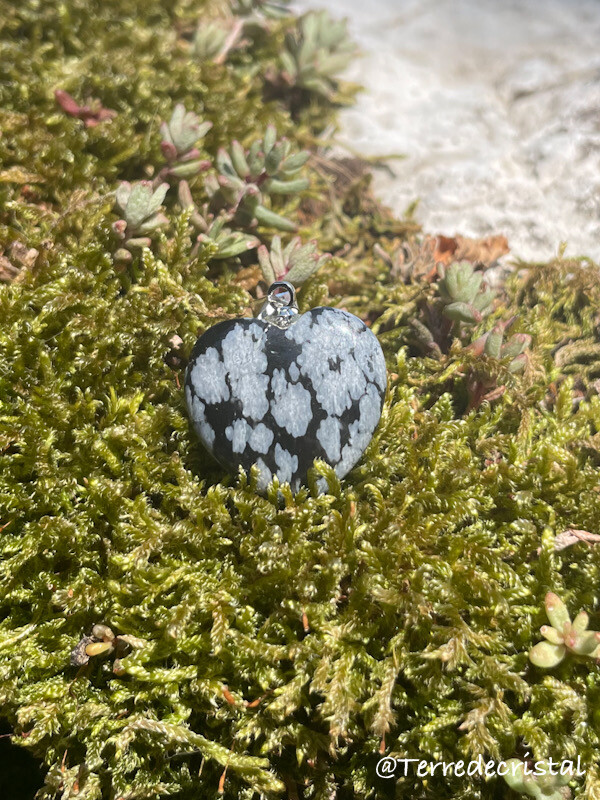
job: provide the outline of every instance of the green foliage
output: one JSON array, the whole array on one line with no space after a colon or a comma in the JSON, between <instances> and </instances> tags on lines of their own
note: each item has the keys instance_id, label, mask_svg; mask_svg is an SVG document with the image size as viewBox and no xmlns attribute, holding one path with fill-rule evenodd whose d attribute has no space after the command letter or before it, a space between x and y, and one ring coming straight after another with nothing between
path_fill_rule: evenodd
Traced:
<instances>
[{"instance_id":1,"label":"green foliage","mask_svg":"<svg viewBox=\"0 0 600 800\"><path fill-rule=\"evenodd\" d=\"M116 204L124 217L114 222L112 228L117 237L122 240L127 248L150 246L151 242L149 234L153 234L160 228L168 224L168 220L162 210L162 204L169 187L167 183L162 183L155 190L150 181L139 181L132 184L125 181L118 186L115 195Z\"/></svg>"},{"instance_id":2,"label":"green foliage","mask_svg":"<svg viewBox=\"0 0 600 800\"><path fill-rule=\"evenodd\" d=\"M212 126L212 122L201 122L196 114L186 110L183 104L178 104L175 108L169 122L162 122L160 129L162 136L161 149L169 165L167 170L162 171L165 177L192 178L210 166L210 161L199 159L200 153L195 146L199 139L203 138Z\"/></svg>"},{"instance_id":3,"label":"green foliage","mask_svg":"<svg viewBox=\"0 0 600 800\"><path fill-rule=\"evenodd\" d=\"M588 614L583 611L579 612L572 623L565 605L556 594L550 592L546 595L545 602L546 611L551 625L543 625L540 630L546 641L535 645L529 652L529 660L537 666L544 668L553 668L563 660L568 650L576 655L596 658L600 657L600 633L588 630L589 618Z\"/></svg>"},{"instance_id":4,"label":"green foliage","mask_svg":"<svg viewBox=\"0 0 600 800\"><path fill-rule=\"evenodd\" d=\"M332 19L327 11L310 11L298 20L297 30L288 33L280 58L282 72L280 77L291 87L296 87L332 100L337 86L337 76L350 62L356 51L356 47L348 35L345 22Z\"/></svg>"},{"instance_id":5,"label":"green foliage","mask_svg":"<svg viewBox=\"0 0 600 800\"><path fill-rule=\"evenodd\" d=\"M271 252L262 244L258 249L258 257L264 279L268 285L284 278L295 286L300 286L322 267L331 258L330 254L319 254L317 242L313 241L303 245L300 238L293 238L286 247L282 248L280 236L273 236Z\"/></svg>"},{"instance_id":6,"label":"green foliage","mask_svg":"<svg viewBox=\"0 0 600 800\"><path fill-rule=\"evenodd\" d=\"M600 777L594 765L600 743L600 669L594 659L565 658L548 674L530 663L547 591L555 591L573 608L587 607L597 628L600 550L583 542L557 550L554 539L568 528L598 532L600 401L589 356L556 357L571 342L596 352L600 290L596 264L562 260L523 269L497 289L486 320L458 324L444 315L438 284L415 272L399 283L373 253L374 244L418 241L414 220L396 220L371 197L364 173L318 153L308 189L297 185L293 201L272 191L269 210L299 226L301 240L271 238L273 226L249 232L232 210L211 207L210 176L270 179L296 181L281 165L312 143L334 110L296 105L264 98L268 66L277 60L290 18L270 19L262 34L218 64L195 58L189 43L200 21L218 17L219 6L198 1L1 3L1 119L0 246L16 273L0 289L0 700L15 742L43 759L47 775L39 798L258 798L477 798L501 797L502 781L408 774L390 783L375 778L379 749L401 757L452 760L482 755L522 759L526 749L537 759L580 756L589 773L573 790L590 799L600 793ZM334 303L357 313L380 335L391 377L380 428L361 462L342 485L328 466L317 463L311 485L293 496L285 485L258 496L253 475L227 476L204 452L190 428L181 387L185 361L198 335L218 320L251 313L260 299L259 237L263 263L314 266L330 250L327 268L311 273L298 296L301 308ZM164 127L177 104L213 127L199 138L212 168L162 188ZM471 404L471 380L504 388ZM53 97L58 88L75 98L81 116L68 113ZM415 338L415 320L433 336L437 351ZM147 238L120 260L123 242ZM528 355L522 371L508 368L522 354ZM185 136L177 158L197 145ZM328 493L317 494L318 476L326 477ZM277 146L270 124L291 148ZM258 130L268 135L252 150ZM591 370L573 374L577 362Z\"/></svg>"},{"instance_id":7,"label":"green foliage","mask_svg":"<svg viewBox=\"0 0 600 800\"><path fill-rule=\"evenodd\" d=\"M221 149L217 155L216 164L219 175L206 183L210 198L210 205L213 211L223 211L235 227L254 228L258 224L284 231L294 231L298 227L294 223L278 214L264 204L264 199L273 195L297 194L307 189L309 185L308 179L296 177L309 158L309 153L305 151L295 153L291 152L291 143L287 139L277 140L277 131L273 125L268 125L262 140L254 140L248 151L235 139L228 150Z\"/></svg>"},{"instance_id":8,"label":"green foliage","mask_svg":"<svg viewBox=\"0 0 600 800\"><path fill-rule=\"evenodd\" d=\"M443 313L447 318L456 322L474 323L480 322L483 316L488 313L495 293L483 283L483 273L475 270L469 261L453 262L446 270L441 264L438 268L440 279L438 283L438 290L443 302Z\"/></svg>"},{"instance_id":9,"label":"green foliage","mask_svg":"<svg viewBox=\"0 0 600 800\"><path fill-rule=\"evenodd\" d=\"M507 763L508 772L505 776L506 783L516 791L539 800L567 800L572 795L566 786L572 778L570 771L562 774L547 762L539 762L535 771L528 767L522 762L517 759L510 759Z\"/></svg>"}]
</instances>

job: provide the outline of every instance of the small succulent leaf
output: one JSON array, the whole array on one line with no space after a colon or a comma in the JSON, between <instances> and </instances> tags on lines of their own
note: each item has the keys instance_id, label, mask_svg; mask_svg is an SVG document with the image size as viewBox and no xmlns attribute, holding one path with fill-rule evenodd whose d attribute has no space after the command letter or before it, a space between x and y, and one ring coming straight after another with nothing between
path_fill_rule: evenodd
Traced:
<instances>
[{"instance_id":1,"label":"small succulent leaf","mask_svg":"<svg viewBox=\"0 0 600 800\"><path fill-rule=\"evenodd\" d=\"M168 141L163 137L163 139L161 142L161 150L165 158L168 162L172 162L176 160L178 154L176 147L172 143Z\"/></svg>"},{"instance_id":2,"label":"small succulent leaf","mask_svg":"<svg viewBox=\"0 0 600 800\"><path fill-rule=\"evenodd\" d=\"M162 204L170 187L167 182L163 182L155 189L152 198L152 205L154 206L154 210L158 210Z\"/></svg>"},{"instance_id":3,"label":"small succulent leaf","mask_svg":"<svg viewBox=\"0 0 600 800\"><path fill-rule=\"evenodd\" d=\"M524 789L524 768L525 766L523 762L516 758L511 758L506 763L508 769L506 773L503 777L508 786L515 791L523 793Z\"/></svg>"},{"instance_id":4,"label":"small succulent leaf","mask_svg":"<svg viewBox=\"0 0 600 800\"><path fill-rule=\"evenodd\" d=\"M273 237L271 245L271 252L270 256L272 265L276 276L284 275L286 271L287 256L290 248L289 244L284 254L282 250L281 238L277 235ZM292 244L296 240L292 240Z\"/></svg>"},{"instance_id":5,"label":"small succulent leaf","mask_svg":"<svg viewBox=\"0 0 600 800\"><path fill-rule=\"evenodd\" d=\"M168 144L173 150L176 154L176 149L172 140L168 124L163 121L160 125L159 129L161 134L162 140L162 146L166 145Z\"/></svg>"},{"instance_id":6,"label":"small succulent leaf","mask_svg":"<svg viewBox=\"0 0 600 800\"><path fill-rule=\"evenodd\" d=\"M443 311L444 315L456 322L475 323L481 321L481 314L472 306L464 302L453 302L445 307Z\"/></svg>"},{"instance_id":7,"label":"small succulent leaf","mask_svg":"<svg viewBox=\"0 0 600 800\"><path fill-rule=\"evenodd\" d=\"M264 245L260 245L258 249L258 256L259 262L263 276L267 284L270 285L276 281L277 279L275 272L273 268L267 247Z\"/></svg>"},{"instance_id":8,"label":"small succulent leaf","mask_svg":"<svg viewBox=\"0 0 600 800\"><path fill-rule=\"evenodd\" d=\"M494 358L499 358L504 334L502 325L496 325L490 332L485 343L484 352L488 355Z\"/></svg>"},{"instance_id":9,"label":"small succulent leaf","mask_svg":"<svg viewBox=\"0 0 600 800\"><path fill-rule=\"evenodd\" d=\"M482 355L485 350L485 345L490 332L487 332L472 342L466 349L470 351L476 355Z\"/></svg>"},{"instance_id":10,"label":"small succulent leaf","mask_svg":"<svg viewBox=\"0 0 600 800\"><path fill-rule=\"evenodd\" d=\"M296 230L297 226L292 222L261 205L257 205L254 212L257 220L260 223L264 226L274 228L278 230L292 232Z\"/></svg>"},{"instance_id":11,"label":"small succulent leaf","mask_svg":"<svg viewBox=\"0 0 600 800\"><path fill-rule=\"evenodd\" d=\"M125 211L131 192L132 188L131 183L126 181L122 181L116 191L115 198L116 196L116 201L122 211Z\"/></svg>"},{"instance_id":12,"label":"small succulent leaf","mask_svg":"<svg viewBox=\"0 0 600 800\"><path fill-rule=\"evenodd\" d=\"M283 181L272 177L265 186L265 190L270 194L288 194L297 193L305 190L310 186L308 179L299 179L287 181Z\"/></svg>"},{"instance_id":13,"label":"small succulent leaf","mask_svg":"<svg viewBox=\"0 0 600 800\"><path fill-rule=\"evenodd\" d=\"M559 664L564 658L567 648L563 645L556 645L549 642L541 642L534 646L529 652L529 660L536 666L543 668L552 668Z\"/></svg>"},{"instance_id":14,"label":"small succulent leaf","mask_svg":"<svg viewBox=\"0 0 600 800\"><path fill-rule=\"evenodd\" d=\"M414 318L410 320L410 324L413 328L415 333L420 341L427 345L430 345L434 343L434 337L430 330L419 320Z\"/></svg>"},{"instance_id":15,"label":"small succulent leaf","mask_svg":"<svg viewBox=\"0 0 600 800\"><path fill-rule=\"evenodd\" d=\"M172 131L173 142L178 150L178 154L182 154L195 145L198 140L198 119L195 114L190 113L185 116L180 127Z\"/></svg>"},{"instance_id":16,"label":"small succulent leaf","mask_svg":"<svg viewBox=\"0 0 600 800\"><path fill-rule=\"evenodd\" d=\"M184 105L181 103L177 103L173 111L169 124L169 127L175 128L179 128L182 124L186 114L186 110Z\"/></svg>"},{"instance_id":17,"label":"small succulent leaf","mask_svg":"<svg viewBox=\"0 0 600 800\"><path fill-rule=\"evenodd\" d=\"M183 162L170 167L169 174L181 178L191 178L205 170L210 166L210 163L205 160L197 159L196 160Z\"/></svg>"},{"instance_id":18,"label":"small succulent leaf","mask_svg":"<svg viewBox=\"0 0 600 800\"><path fill-rule=\"evenodd\" d=\"M277 131L274 125L268 125L266 129L265 134L263 140L263 150L265 154L269 154L276 142L277 138Z\"/></svg>"},{"instance_id":19,"label":"small succulent leaf","mask_svg":"<svg viewBox=\"0 0 600 800\"><path fill-rule=\"evenodd\" d=\"M322 266L322 263L315 261L311 264L298 264L290 269L286 276L287 280L294 284L294 286L299 286L307 280Z\"/></svg>"},{"instance_id":20,"label":"small succulent leaf","mask_svg":"<svg viewBox=\"0 0 600 800\"><path fill-rule=\"evenodd\" d=\"M506 342L502 349L501 357L510 357L514 358L524 352L531 343L531 336L524 334L515 334Z\"/></svg>"},{"instance_id":21,"label":"small succulent leaf","mask_svg":"<svg viewBox=\"0 0 600 800\"><path fill-rule=\"evenodd\" d=\"M284 155L284 143L277 143L265 154L265 169L268 175L273 176L277 174Z\"/></svg>"},{"instance_id":22,"label":"small succulent leaf","mask_svg":"<svg viewBox=\"0 0 600 800\"><path fill-rule=\"evenodd\" d=\"M261 145L259 141L254 141L250 147L247 154L247 160L250 171L250 175L256 177L262 173L264 168L264 153L262 153L260 149Z\"/></svg>"},{"instance_id":23,"label":"small succulent leaf","mask_svg":"<svg viewBox=\"0 0 600 800\"><path fill-rule=\"evenodd\" d=\"M551 770L549 763L546 761L536 762L536 769L533 777L533 781L542 791L542 798L557 797L564 798L558 787L568 784L572 778L572 774L561 775L561 774Z\"/></svg>"},{"instance_id":24,"label":"small succulent leaf","mask_svg":"<svg viewBox=\"0 0 600 800\"><path fill-rule=\"evenodd\" d=\"M564 630L565 624L570 624L571 620L567 609L562 600L553 592L547 592L545 599L545 606L547 615L550 622L559 632Z\"/></svg>"},{"instance_id":25,"label":"small succulent leaf","mask_svg":"<svg viewBox=\"0 0 600 800\"><path fill-rule=\"evenodd\" d=\"M137 226L136 232L143 234L151 233L153 231L168 224L168 218L161 212L157 212Z\"/></svg>"},{"instance_id":26,"label":"small succulent leaf","mask_svg":"<svg viewBox=\"0 0 600 800\"><path fill-rule=\"evenodd\" d=\"M236 174L227 177L223 175L219 176L219 183L223 188L232 190L236 193L242 191L242 193L246 193L249 187L254 185L252 184L247 184Z\"/></svg>"},{"instance_id":27,"label":"small succulent leaf","mask_svg":"<svg viewBox=\"0 0 600 800\"><path fill-rule=\"evenodd\" d=\"M559 645L564 643L563 635L557 631L554 627L546 625L541 627L540 631L542 635L546 640L555 645Z\"/></svg>"},{"instance_id":28,"label":"small succulent leaf","mask_svg":"<svg viewBox=\"0 0 600 800\"><path fill-rule=\"evenodd\" d=\"M490 307L496 295L493 290L486 286L483 290L479 291L477 295L473 299L472 303L479 311L484 312Z\"/></svg>"},{"instance_id":29,"label":"small succulent leaf","mask_svg":"<svg viewBox=\"0 0 600 800\"><path fill-rule=\"evenodd\" d=\"M318 67L325 75L332 75L343 70L348 65L349 61L348 54L342 53L330 53L332 54L320 55L318 62Z\"/></svg>"},{"instance_id":30,"label":"small succulent leaf","mask_svg":"<svg viewBox=\"0 0 600 800\"><path fill-rule=\"evenodd\" d=\"M216 157L216 166L219 172L223 175L230 178L239 178L235 169L234 168L231 158L224 148L220 148Z\"/></svg>"},{"instance_id":31,"label":"small succulent leaf","mask_svg":"<svg viewBox=\"0 0 600 800\"><path fill-rule=\"evenodd\" d=\"M219 216L211 222L209 233L210 237L216 240L224 227L226 220L223 216Z\"/></svg>"},{"instance_id":32,"label":"small succulent leaf","mask_svg":"<svg viewBox=\"0 0 600 800\"><path fill-rule=\"evenodd\" d=\"M112 642L94 642L89 644L85 648L85 652L88 656L92 657L109 653L111 651L114 649Z\"/></svg>"},{"instance_id":33,"label":"small succulent leaf","mask_svg":"<svg viewBox=\"0 0 600 800\"><path fill-rule=\"evenodd\" d=\"M250 169L246 157L244 149L238 141L233 141L230 150L230 155L233 166L238 175L243 178L250 174Z\"/></svg>"},{"instance_id":34,"label":"small succulent leaf","mask_svg":"<svg viewBox=\"0 0 600 800\"><path fill-rule=\"evenodd\" d=\"M123 248L118 248L113 255L113 259L118 262L130 263L132 260L132 254L127 249Z\"/></svg>"},{"instance_id":35,"label":"small succulent leaf","mask_svg":"<svg viewBox=\"0 0 600 800\"><path fill-rule=\"evenodd\" d=\"M587 630L589 623L589 616L586 612L582 610L576 616L572 624L573 630L578 633L582 633Z\"/></svg>"},{"instance_id":36,"label":"small succulent leaf","mask_svg":"<svg viewBox=\"0 0 600 800\"><path fill-rule=\"evenodd\" d=\"M569 648L578 655L584 655L589 656L593 654L598 645L598 640L594 631L589 631L575 634L574 642Z\"/></svg>"},{"instance_id":37,"label":"small succulent leaf","mask_svg":"<svg viewBox=\"0 0 600 800\"><path fill-rule=\"evenodd\" d=\"M281 164L280 171L287 176L295 174L304 166L310 157L310 153L307 151L301 151L301 152L288 155Z\"/></svg>"},{"instance_id":38,"label":"small succulent leaf","mask_svg":"<svg viewBox=\"0 0 600 800\"><path fill-rule=\"evenodd\" d=\"M128 225L132 228L137 228L142 222L145 219L153 213L153 207L152 200L153 194L150 181L137 181L131 185L131 190L125 210L125 214Z\"/></svg>"},{"instance_id":39,"label":"small succulent leaf","mask_svg":"<svg viewBox=\"0 0 600 800\"><path fill-rule=\"evenodd\" d=\"M128 239L125 245L128 249L137 249L148 248L152 245L152 241L149 237L137 236L136 237Z\"/></svg>"},{"instance_id":40,"label":"small succulent leaf","mask_svg":"<svg viewBox=\"0 0 600 800\"><path fill-rule=\"evenodd\" d=\"M511 361L508 366L508 370L513 374L517 374L523 371L527 363L527 357L525 354L521 354Z\"/></svg>"},{"instance_id":41,"label":"small succulent leaf","mask_svg":"<svg viewBox=\"0 0 600 800\"><path fill-rule=\"evenodd\" d=\"M242 254L257 246L259 241L254 237L234 232L224 235L216 240L219 249L211 258L215 260L222 260L232 258Z\"/></svg>"},{"instance_id":42,"label":"small succulent leaf","mask_svg":"<svg viewBox=\"0 0 600 800\"><path fill-rule=\"evenodd\" d=\"M324 78L315 77L310 79L308 78L301 79L300 85L304 88L310 90L327 98L331 98L333 95L333 90L331 86Z\"/></svg>"},{"instance_id":43,"label":"small succulent leaf","mask_svg":"<svg viewBox=\"0 0 600 800\"><path fill-rule=\"evenodd\" d=\"M478 272L473 272L468 278L462 282L460 299L468 303L473 303L479 291L484 276Z\"/></svg>"},{"instance_id":44,"label":"small succulent leaf","mask_svg":"<svg viewBox=\"0 0 600 800\"><path fill-rule=\"evenodd\" d=\"M561 767L561 772L554 776L555 785L560 786L565 786L573 779L574 775L574 770L571 768L567 770L565 774L562 773L562 765ZM564 797L561 793L561 798Z\"/></svg>"},{"instance_id":45,"label":"small succulent leaf","mask_svg":"<svg viewBox=\"0 0 600 800\"><path fill-rule=\"evenodd\" d=\"M282 68L284 72L288 74L290 78L294 78L297 74L297 67L296 63L294 59L287 49L284 49L280 55L280 63ZM289 41L288 46L289 48Z\"/></svg>"},{"instance_id":46,"label":"small succulent leaf","mask_svg":"<svg viewBox=\"0 0 600 800\"><path fill-rule=\"evenodd\" d=\"M446 273L444 280L444 286L450 298L454 301L459 301L465 303L471 303L478 291L483 278L482 273L476 273L469 262L456 262L451 264Z\"/></svg>"}]
</instances>

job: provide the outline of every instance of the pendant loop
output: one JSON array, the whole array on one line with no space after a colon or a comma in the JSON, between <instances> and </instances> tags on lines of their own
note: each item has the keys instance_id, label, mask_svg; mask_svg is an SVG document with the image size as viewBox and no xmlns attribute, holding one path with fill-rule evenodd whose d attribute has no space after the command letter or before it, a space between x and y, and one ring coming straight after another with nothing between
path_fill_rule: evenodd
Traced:
<instances>
[{"instance_id":1,"label":"pendant loop","mask_svg":"<svg viewBox=\"0 0 600 800\"><path fill-rule=\"evenodd\" d=\"M284 281L276 281L269 288L266 301L257 316L257 318L281 328L287 328L299 317L299 310L296 301L296 292L294 287L291 283Z\"/></svg>"}]
</instances>

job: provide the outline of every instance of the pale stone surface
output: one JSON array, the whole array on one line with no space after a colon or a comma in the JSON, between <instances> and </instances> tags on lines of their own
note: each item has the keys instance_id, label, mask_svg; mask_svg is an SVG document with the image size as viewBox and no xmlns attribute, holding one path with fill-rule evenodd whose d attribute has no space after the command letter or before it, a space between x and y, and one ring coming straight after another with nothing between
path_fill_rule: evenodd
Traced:
<instances>
[{"instance_id":1,"label":"pale stone surface","mask_svg":"<svg viewBox=\"0 0 600 800\"><path fill-rule=\"evenodd\" d=\"M334 15L349 17L350 30L365 54L347 71L347 78L367 86L354 108L342 112L340 142L366 154L404 153L406 160L390 162L396 177L378 173L375 182L378 195L401 214L415 198L421 199L416 217L430 233L475 235L506 233L514 255L535 259L554 256L561 241L568 241L567 253L600 259L600 4L597 0L405 0L303 0L294 4L297 9L326 8Z\"/></svg>"}]
</instances>

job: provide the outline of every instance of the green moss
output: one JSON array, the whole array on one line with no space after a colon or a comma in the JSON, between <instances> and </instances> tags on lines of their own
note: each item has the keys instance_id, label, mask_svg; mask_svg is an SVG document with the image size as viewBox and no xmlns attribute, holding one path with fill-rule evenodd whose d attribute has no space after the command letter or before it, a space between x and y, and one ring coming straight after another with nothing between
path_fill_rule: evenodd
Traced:
<instances>
[{"instance_id":1,"label":"green moss","mask_svg":"<svg viewBox=\"0 0 600 800\"><path fill-rule=\"evenodd\" d=\"M418 239L413 220L395 220L372 201L360 174L331 184L333 165L313 159L311 185L296 204L281 200L277 210L298 220L303 240L313 237L335 256L301 291L301 305L340 304L368 320L381 334L391 378L381 425L362 461L343 484L322 464L330 492L318 497L314 485L293 496L285 486L258 497L252 476L226 476L201 448L189 426L180 385L185 358L200 331L222 318L251 312L258 278L257 252L216 262L210 245L200 248L172 189L166 199L169 224L125 267L116 260L111 196L121 180L153 179L162 167L159 126L179 101L214 124L203 144L208 158L236 138L249 145L271 121L300 147L312 143L336 109L314 99L293 125L284 102L263 103L264 78L293 19L277 21L222 66L192 60L187 43L198 19L218 13L215 5L196 1L24 3L0 5L3 38L0 238L7 258L15 240L40 251L14 282L0 286L0 701L17 743L44 760L48 772L40 797L141 798L255 797L262 792L294 798L492 798L504 791L502 781L444 777L380 780L374 775L378 752L451 761L471 757L575 757L592 766L600 745L600 670L593 660L566 659L550 673L535 668L526 657L544 620L543 596L555 590L572 611L587 608L597 629L600 550L581 543L556 551L553 537L569 527L598 533L600 399L594 387L600 293L595 264L561 260L520 270L499 290L488 318L455 334L436 356L424 356L414 337L414 319L425 325L437 302L439 285L415 274L400 284L371 249ZM471 341L516 314L515 331L532 337L526 369L514 375L503 360L474 354ZM70 653L97 622L130 639L129 650L91 658L81 670L70 664ZM55 105L53 90L65 89L82 104L91 95L118 112L114 120L88 128ZM472 375L505 391L467 412ZM581 797L600 793L600 777L591 766ZM196 204L206 200L201 176L192 187ZM172 353L174 335L183 339L182 352ZM267 245L273 231L258 229Z\"/></svg>"}]
</instances>

